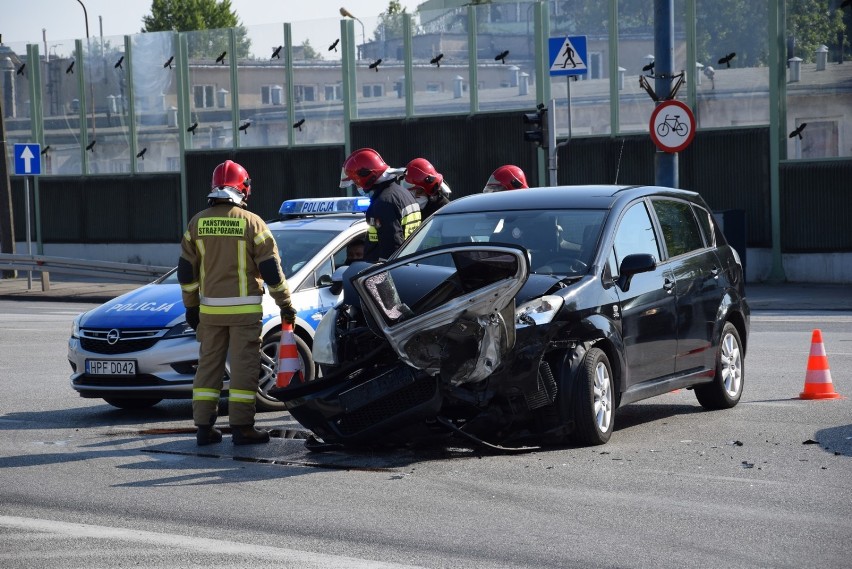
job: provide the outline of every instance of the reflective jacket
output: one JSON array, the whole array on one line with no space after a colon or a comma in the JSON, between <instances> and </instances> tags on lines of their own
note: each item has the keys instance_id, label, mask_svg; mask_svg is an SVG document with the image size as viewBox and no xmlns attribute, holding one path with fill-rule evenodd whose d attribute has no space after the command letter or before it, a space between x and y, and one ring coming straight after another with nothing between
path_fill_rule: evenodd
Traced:
<instances>
[{"instance_id":1,"label":"reflective jacket","mask_svg":"<svg viewBox=\"0 0 852 569\"><path fill-rule=\"evenodd\" d=\"M279 306L290 306L289 288L281 268L277 244L265 222L259 216L229 202L215 204L192 218L181 242L181 263L185 268L184 259L192 268L190 277L189 270L179 271L183 300L186 307L200 306L200 313L210 321L231 324L259 319L262 314L263 281L265 280L271 295Z\"/></svg>"},{"instance_id":2,"label":"reflective jacket","mask_svg":"<svg viewBox=\"0 0 852 569\"><path fill-rule=\"evenodd\" d=\"M366 212L366 219L369 225L368 232L369 247L365 254L365 261L375 261L381 258L387 259L391 256L407 237L413 233L421 223L421 212L419 206L409 191L405 189L394 179L374 185L370 205Z\"/></svg>"}]
</instances>

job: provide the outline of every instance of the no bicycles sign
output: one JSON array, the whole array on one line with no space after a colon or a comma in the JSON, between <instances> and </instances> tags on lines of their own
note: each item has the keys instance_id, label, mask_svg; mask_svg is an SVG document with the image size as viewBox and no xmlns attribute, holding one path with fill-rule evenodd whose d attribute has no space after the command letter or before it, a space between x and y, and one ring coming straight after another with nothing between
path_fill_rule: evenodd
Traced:
<instances>
[{"instance_id":1,"label":"no bicycles sign","mask_svg":"<svg viewBox=\"0 0 852 569\"><path fill-rule=\"evenodd\" d=\"M695 118L690 108L685 104L677 100L667 100L657 105L651 116L650 123L650 134L654 143L660 150L671 153L679 152L685 149L693 139L695 130Z\"/></svg>"}]
</instances>

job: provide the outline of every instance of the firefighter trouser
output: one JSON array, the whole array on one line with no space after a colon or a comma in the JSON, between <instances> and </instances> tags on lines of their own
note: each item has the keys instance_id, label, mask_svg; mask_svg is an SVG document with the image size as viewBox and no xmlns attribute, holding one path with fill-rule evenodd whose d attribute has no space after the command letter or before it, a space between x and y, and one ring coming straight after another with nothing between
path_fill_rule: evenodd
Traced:
<instances>
[{"instance_id":1,"label":"firefighter trouser","mask_svg":"<svg viewBox=\"0 0 852 569\"><path fill-rule=\"evenodd\" d=\"M199 363L193 383L193 417L196 425L209 425L215 422L225 369L226 358L230 357L229 421L231 426L254 425L255 407L255 397L258 386L260 367L260 353L262 324L259 318L251 324L225 325L205 323L203 315L197 330L197 338L200 343Z\"/></svg>"}]
</instances>

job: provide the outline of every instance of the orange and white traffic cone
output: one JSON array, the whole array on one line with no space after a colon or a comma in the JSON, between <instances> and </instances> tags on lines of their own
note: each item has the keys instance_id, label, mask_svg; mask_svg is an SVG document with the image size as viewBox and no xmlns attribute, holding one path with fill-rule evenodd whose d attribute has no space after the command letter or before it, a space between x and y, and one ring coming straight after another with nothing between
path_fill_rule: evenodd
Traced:
<instances>
[{"instance_id":1,"label":"orange and white traffic cone","mask_svg":"<svg viewBox=\"0 0 852 569\"><path fill-rule=\"evenodd\" d=\"M807 367L804 389L800 394L800 399L833 399L842 397L834 391L831 375L820 329L813 329L812 342Z\"/></svg>"},{"instance_id":2,"label":"orange and white traffic cone","mask_svg":"<svg viewBox=\"0 0 852 569\"><path fill-rule=\"evenodd\" d=\"M300 365L297 346L295 342L293 328L291 324L283 324L279 348L278 367L276 381L276 386L283 388L289 386L294 377L298 373L298 380L303 382L303 377Z\"/></svg>"}]
</instances>

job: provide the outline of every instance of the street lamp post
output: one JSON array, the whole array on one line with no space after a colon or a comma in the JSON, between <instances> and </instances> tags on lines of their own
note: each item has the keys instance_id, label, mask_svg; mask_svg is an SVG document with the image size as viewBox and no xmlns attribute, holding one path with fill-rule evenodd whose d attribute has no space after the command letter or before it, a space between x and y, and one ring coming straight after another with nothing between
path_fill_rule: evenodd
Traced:
<instances>
[{"instance_id":1,"label":"street lamp post","mask_svg":"<svg viewBox=\"0 0 852 569\"><path fill-rule=\"evenodd\" d=\"M341 7L339 11L341 16L350 18L356 21L361 25L362 31L362 46L359 50L359 60L360 58L360 53L363 48L366 44L365 35L365 30L363 22L351 13L344 7Z\"/></svg>"},{"instance_id":2,"label":"street lamp post","mask_svg":"<svg viewBox=\"0 0 852 569\"><path fill-rule=\"evenodd\" d=\"M94 140L96 136L95 111L95 105L93 87L90 83L91 113L91 123L93 139ZM89 28L87 10L82 0L77 0L83 9L85 22L87 47L89 50L89 55L91 55L91 47L89 41Z\"/></svg>"},{"instance_id":3,"label":"street lamp post","mask_svg":"<svg viewBox=\"0 0 852 569\"><path fill-rule=\"evenodd\" d=\"M85 6L82 0L77 0L78 2L82 7L84 11L85 24L86 28L86 34L87 40L89 37L89 31L88 20L87 11Z\"/></svg>"}]
</instances>

